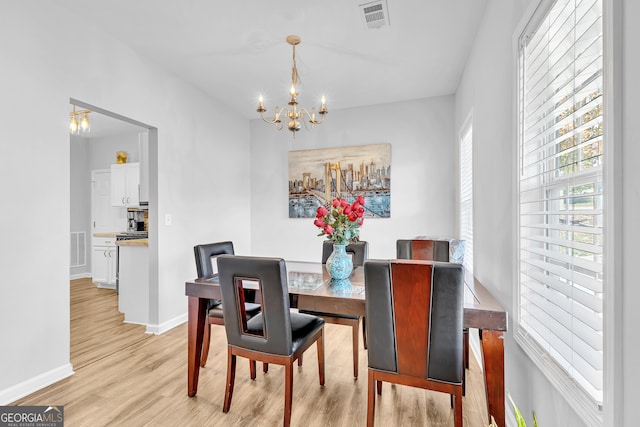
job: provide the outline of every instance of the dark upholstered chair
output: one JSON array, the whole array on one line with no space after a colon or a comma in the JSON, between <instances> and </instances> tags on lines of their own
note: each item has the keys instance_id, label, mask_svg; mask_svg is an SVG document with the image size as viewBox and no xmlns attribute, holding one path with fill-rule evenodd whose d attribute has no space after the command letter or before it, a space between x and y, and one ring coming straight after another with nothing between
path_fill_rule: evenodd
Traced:
<instances>
[{"instance_id":1,"label":"dark upholstered chair","mask_svg":"<svg viewBox=\"0 0 640 427\"><path fill-rule=\"evenodd\" d=\"M228 354L227 377L223 412L229 412L232 399L235 375L236 356L246 357L253 361L258 360L264 363L273 363L285 366L285 389L284 426L289 426L291 417L294 363L315 341L317 348L320 385L324 385L324 357L323 342L324 320L319 317L298 313L290 310L286 266L284 260L276 258L268 258L222 255L217 258L228 345ZM244 296L244 286L251 286L260 289L261 301L261 313L249 319L245 311ZM246 282L251 281L251 285Z\"/></svg>"},{"instance_id":2,"label":"dark upholstered chair","mask_svg":"<svg viewBox=\"0 0 640 427\"><path fill-rule=\"evenodd\" d=\"M419 238L411 240L397 240L397 258L402 259L425 260L462 263L464 255L464 241L455 239L445 238ZM469 364L469 332L468 328L463 328L464 358L464 365L468 370ZM465 381L463 381L463 395L465 391Z\"/></svg>"},{"instance_id":3,"label":"dark upholstered chair","mask_svg":"<svg viewBox=\"0 0 640 427\"><path fill-rule=\"evenodd\" d=\"M412 240L401 240L397 240L397 259L411 259L428 260L448 262L449 260L449 242L445 240L436 241L432 240L424 240L420 239Z\"/></svg>"},{"instance_id":4,"label":"dark upholstered chair","mask_svg":"<svg viewBox=\"0 0 640 427\"><path fill-rule=\"evenodd\" d=\"M437 238L419 238L408 240L397 240L397 259L431 260L436 261L462 263L464 255L464 241L450 238Z\"/></svg>"},{"instance_id":5,"label":"dark upholstered chair","mask_svg":"<svg viewBox=\"0 0 640 427\"><path fill-rule=\"evenodd\" d=\"M322 317L328 323L346 325L352 327L353 355L353 360L354 378L358 377L359 330L360 316L356 316L328 313L305 310L300 310L301 313L311 314ZM346 248L347 254L351 254L354 266L363 266L365 261L368 257L368 243L365 241L359 241L348 244ZM322 262L324 265L333 251L333 243L330 241L323 241ZM363 317L363 340L364 348L367 349L365 317ZM302 364L302 359L299 359L299 364Z\"/></svg>"},{"instance_id":6,"label":"dark upholstered chair","mask_svg":"<svg viewBox=\"0 0 640 427\"><path fill-rule=\"evenodd\" d=\"M198 277L204 277L214 274L213 264L215 257L224 254L234 255L234 250L233 243L230 241L213 243L198 245L194 247L196 266ZM208 319L204 334L201 361L201 366L204 367L207 361L210 344L211 324L224 325L223 311L221 301L217 300L210 300L207 319ZM246 302L246 310L249 316L253 316L258 313L260 309L260 305L254 303ZM251 371L251 378L255 379L255 372ZM252 369L256 365L251 365Z\"/></svg>"},{"instance_id":7,"label":"dark upholstered chair","mask_svg":"<svg viewBox=\"0 0 640 427\"><path fill-rule=\"evenodd\" d=\"M462 427L462 407L463 351L462 333L464 300L464 269L461 264L426 261L400 260L366 261L364 268L368 338L368 391L367 426L374 426L375 402L376 396L375 387L380 395L382 381L438 391L452 395L455 427Z\"/></svg>"}]
</instances>

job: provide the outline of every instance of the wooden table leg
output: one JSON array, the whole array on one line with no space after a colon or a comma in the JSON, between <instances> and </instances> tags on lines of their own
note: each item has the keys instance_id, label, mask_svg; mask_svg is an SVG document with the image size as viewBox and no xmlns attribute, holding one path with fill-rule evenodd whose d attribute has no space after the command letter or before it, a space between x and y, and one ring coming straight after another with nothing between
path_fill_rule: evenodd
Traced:
<instances>
[{"instance_id":1,"label":"wooden table leg","mask_svg":"<svg viewBox=\"0 0 640 427\"><path fill-rule=\"evenodd\" d=\"M206 317L206 312L208 299L189 296L188 299L188 396L192 397L196 395L197 391L199 372L201 359L202 347Z\"/></svg>"},{"instance_id":2,"label":"wooden table leg","mask_svg":"<svg viewBox=\"0 0 640 427\"><path fill-rule=\"evenodd\" d=\"M485 380L485 388L487 399L487 404L489 419L493 416L496 422L499 427L506 427L505 420L505 397L504 374L504 331L486 330L480 330L480 343L481 347Z\"/></svg>"}]
</instances>

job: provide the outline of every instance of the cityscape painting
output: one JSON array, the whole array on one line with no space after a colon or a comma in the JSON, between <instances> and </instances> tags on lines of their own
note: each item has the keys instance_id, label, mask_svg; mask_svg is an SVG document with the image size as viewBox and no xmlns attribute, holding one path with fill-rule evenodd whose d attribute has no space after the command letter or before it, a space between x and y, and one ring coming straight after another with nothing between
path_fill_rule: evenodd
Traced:
<instances>
[{"instance_id":1,"label":"cityscape painting","mask_svg":"<svg viewBox=\"0 0 640 427\"><path fill-rule=\"evenodd\" d=\"M295 151L290 151L288 156L289 218L315 218L318 206L329 204L334 197L341 197L351 203L360 195L365 196L365 217L390 218L391 144L375 144L371 145Z\"/></svg>"}]
</instances>

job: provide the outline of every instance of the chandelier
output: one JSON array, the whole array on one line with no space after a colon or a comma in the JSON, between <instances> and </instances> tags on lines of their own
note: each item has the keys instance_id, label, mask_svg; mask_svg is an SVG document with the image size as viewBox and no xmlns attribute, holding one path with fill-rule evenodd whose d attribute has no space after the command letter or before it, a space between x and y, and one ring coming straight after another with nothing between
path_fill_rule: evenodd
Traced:
<instances>
[{"instance_id":1,"label":"chandelier","mask_svg":"<svg viewBox=\"0 0 640 427\"><path fill-rule=\"evenodd\" d=\"M90 132L90 125L88 115L91 111L89 110L76 111L75 105L73 105L73 110L70 114L70 122L69 127L72 134L86 133ZM80 120L77 118L80 117Z\"/></svg>"},{"instance_id":2,"label":"chandelier","mask_svg":"<svg viewBox=\"0 0 640 427\"><path fill-rule=\"evenodd\" d=\"M293 50L293 59L290 96L287 107L280 108L276 106L273 118L269 120L264 117L266 110L263 103L263 97L259 95L259 103L257 111L264 122L275 125L277 130L282 130L284 127L281 116L284 116L290 120L287 127L293 134L295 139L295 133L301 129L301 121L304 125L305 129L310 130L316 125L323 123L325 116L328 112L326 108L325 97L322 95L320 108L318 112L320 116L320 120L316 119L316 111L314 106L310 112L304 107L298 107L297 97L299 94L296 87L301 83L296 64L295 50L297 45L301 43L301 38L296 35L289 35L286 39L287 43L291 45Z\"/></svg>"}]
</instances>

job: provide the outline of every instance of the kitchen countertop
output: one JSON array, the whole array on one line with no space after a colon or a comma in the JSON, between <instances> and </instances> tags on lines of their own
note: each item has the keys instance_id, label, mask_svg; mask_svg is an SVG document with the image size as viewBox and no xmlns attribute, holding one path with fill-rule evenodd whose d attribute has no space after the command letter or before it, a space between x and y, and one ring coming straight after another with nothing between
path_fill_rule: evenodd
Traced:
<instances>
[{"instance_id":1,"label":"kitchen countertop","mask_svg":"<svg viewBox=\"0 0 640 427\"><path fill-rule=\"evenodd\" d=\"M96 237L105 237L109 238L112 237L116 237L116 235L122 233L121 231L117 231L113 232L103 232L93 233L93 236Z\"/></svg>"},{"instance_id":2,"label":"kitchen countertop","mask_svg":"<svg viewBox=\"0 0 640 427\"><path fill-rule=\"evenodd\" d=\"M148 238L142 238L140 239L120 240L116 241L116 245L119 246L148 246Z\"/></svg>"}]
</instances>

